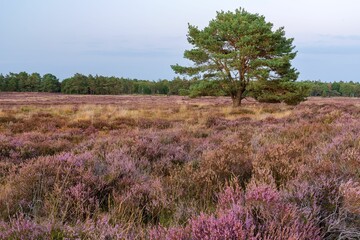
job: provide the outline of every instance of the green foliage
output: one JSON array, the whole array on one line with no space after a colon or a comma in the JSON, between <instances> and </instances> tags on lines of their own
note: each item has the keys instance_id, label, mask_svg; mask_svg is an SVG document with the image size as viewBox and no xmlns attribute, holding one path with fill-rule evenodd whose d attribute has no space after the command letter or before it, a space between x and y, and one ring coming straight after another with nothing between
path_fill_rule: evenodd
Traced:
<instances>
[{"instance_id":1,"label":"green foliage","mask_svg":"<svg viewBox=\"0 0 360 240\"><path fill-rule=\"evenodd\" d=\"M169 90L168 94L173 95L184 95L180 93L180 89L182 92L183 93L185 93L185 89L188 92L191 84L191 82L185 79L182 79L178 77L177 77L167 83L169 83ZM186 95L188 95L187 93Z\"/></svg>"},{"instance_id":2,"label":"green foliage","mask_svg":"<svg viewBox=\"0 0 360 240\"><path fill-rule=\"evenodd\" d=\"M17 91L17 90L19 87L19 81L17 77L17 74L11 73L6 77L8 78L7 91Z\"/></svg>"},{"instance_id":3,"label":"green foliage","mask_svg":"<svg viewBox=\"0 0 360 240\"><path fill-rule=\"evenodd\" d=\"M189 93L190 97L209 96L223 96L226 94L225 93L220 87L220 85L218 81L215 81L203 80L201 81L196 81L191 85Z\"/></svg>"},{"instance_id":4,"label":"green foliage","mask_svg":"<svg viewBox=\"0 0 360 240\"><path fill-rule=\"evenodd\" d=\"M1 73L0 75L0 91L2 92L8 90L6 89L7 85L6 79Z\"/></svg>"},{"instance_id":5,"label":"green foliage","mask_svg":"<svg viewBox=\"0 0 360 240\"><path fill-rule=\"evenodd\" d=\"M80 74L75 74L73 77L63 80L61 84L61 92L69 94L108 94L112 95L117 94L139 94L152 95L157 94L184 95L188 95L189 88L190 86L190 82L184 79L176 78L172 81L165 80L154 81L120 78L115 77L93 76L91 75L87 76Z\"/></svg>"},{"instance_id":6,"label":"green foliage","mask_svg":"<svg viewBox=\"0 0 360 240\"><path fill-rule=\"evenodd\" d=\"M289 105L296 105L305 100L308 95L309 88L305 85L299 85L298 83L282 81L276 80L271 81L256 81L252 82L248 89L249 89L248 96L253 97L260 102L277 103L284 102Z\"/></svg>"},{"instance_id":7,"label":"green foliage","mask_svg":"<svg viewBox=\"0 0 360 240\"><path fill-rule=\"evenodd\" d=\"M179 95L182 96L188 96L190 93L188 89L179 89Z\"/></svg>"},{"instance_id":8,"label":"green foliage","mask_svg":"<svg viewBox=\"0 0 360 240\"><path fill-rule=\"evenodd\" d=\"M29 74L25 72L21 72L19 73L10 73L4 76L0 74L0 91L5 92L60 92L60 84L58 79L54 75L50 74L45 74L42 78L39 73L35 73Z\"/></svg>"},{"instance_id":9,"label":"green foliage","mask_svg":"<svg viewBox=\"0 0 360 240\"><path fill-rule=\"evenodd\" d=\"M303 81L296 84L301 86L305 86L309 89L308 92L308 96L312 96L333 97L337 96L354 97L360 97L360 83L355 83L351 81L349 82L344 82L342 81L338 82L328 83L317 81Z\"/></svg>"},{"instance_id":10,"label":"green foliage","mask_svg":"<svg viewBox=\"0 0 360 240\"><path fill-rule=\"evenodd\" d=\"M358 86L356 86L353 82L351 82L347 84L342 83L338 84L340 85L339 88L339 92L344 96L353 97L355 96L356 88L360 87Z\"/></svg>"},{"instance_id":11,"label":"green foliage","mask_svg":"<svg viewBox=\"0 0 360 240\"><path fill-rule=\"evenodd\" d=\"M283 27L273 31L273 24L265 21L265 17L257 14L252 14L240 8L233 12L218 12L216 18L210 21L209 25L201 30L197 27L192 25L188 25L188 41L194 48L184 51L184 57L195 63L192 67L185 67L173 64L172 69L177 73L204 79L213 80L218 80L222 91L231 96L233 100L234 106L240 105L242 100L245 96L246 91L249 91L248 87L252 81L274 81L291 82L296 80L298 75L296 71L291 65L291 61L297 55L292 44L293 39L287 39Z\"/></svg>"},{"instance_id":12,"label":"green foliage","mask_svg":"<svg viewBox=\"0 0 360 240\"><path fill-rule=\"evenodd\" d=\"M331 90L336 91L339 93L340 91L340 85L341 87L340 83L336 82L335 82L331 84Z\"/></svg>"},{"instance_id":13,"label":"green foliage","mask_svg":"<svg viewBox=\"0 0 360 240\"><path fill-rule=\"evenodd\" d=\"M300 88L302 87L298 88L297 87L296 91L290 92L290 91L288 92L284 95L282 100L287 104L290 105L296 105L306 100L307 93L308 89L306 88Z\"/></svg>"},{"instance_id":14,"label":"green foliage","mask_svg":"<svg viewBox=\"0 0 360 240\"><path fill-rule=\"evenodd\" d=\"M51 92L46 89L43 89L44 80L45 74L42 79L39 73L32 73L28 78L28 90L32 92L37 92L41 91L46 92ZM56 79L56 84L60 86L59 81L60 80ZM60 88L57 88L54 92L59 92L60 90Z\"/></svg>"},{"instance_id":15,"label":"green foliage","mask_svg":"<svg viewBox=\"0 0 360 240\"><path fill-rule=\"evenodd\" d=\"M0 92L49 92L53 93L60 92L68 94L103 94L107 95L122 94L151 94L178 95L195 97L202 96L231 96L230 92L225 90L227 85L226 81L216 81L207 74L207 78L201 80L197 79L189 80L177 77L170 81L165 79L156 81L111 77L77 74L60 82L55 75L48 73L42 76L38 73L31 73L22 72L18 73L10 73L6 75L0 74ZM337 96L352 97L360 97L360 83L356 82L338 82L328 83L317 81L307 81L291 82L280 80L275 80L269 81L265 79L255 81L251 81L244 92L242 96L250 96L255 98L261 102L298 102L304 100L306 96L312 96L333 97Z\"/></svg>"},{"instance_id":16,"label":"green foliage","mask_svg":"<svg viewBox=\"0 0 360 240\"><path fill-rule=\"evenodd\" d=\"M62 85L62 89L61 89L63 93L76 94L86 94L90 93L89 83L88 78L84 75L76 73L72 78L70 78L63 80Z\"/></svg>"},{"instance_id":17,"label":"green foliage","mask_svg":"<svg viewBox=\"0 0 360 240\"><path fill-rule=\"evenodd\" d=\"M60 92L60 84L58 79L54 75L50 74L45 74L43 77L42 82L42 86L41 90L44 92Z\"/></svg>"}]
</instances>

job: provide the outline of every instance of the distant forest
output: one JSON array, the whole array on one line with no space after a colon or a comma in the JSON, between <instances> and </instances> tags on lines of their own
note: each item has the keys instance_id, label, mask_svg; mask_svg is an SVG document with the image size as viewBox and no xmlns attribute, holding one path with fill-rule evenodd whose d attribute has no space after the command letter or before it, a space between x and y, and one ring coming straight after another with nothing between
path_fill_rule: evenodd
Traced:
<instances>
[{"instance_id":1,"label":"distant forest","mask_svg":"<svg viewBox=\"0 0 360 240\"><path fill-rule=\"evenodd\" d=\"M36 72L31 74L24 72L18 73L10 73L4 76L0 74L0 92L48 92L53 93L76 94L116 95L123 94L139 94L152 95L156 94L173 95L188 95L192 97L199 96L221 96L225 95L217 85L219 83L215 81L197 80L188 80L177 77L172 80L163 80L153 81L124 78L87 75L77 74L62 81L52 74L46 74L42 76ZM308 89L308 96L319 96L328 97L335 96L360 97L360 83L356 82L337 82L327 83L319 81L299 81L295 83Z\"/></svg>"}]
</instances>

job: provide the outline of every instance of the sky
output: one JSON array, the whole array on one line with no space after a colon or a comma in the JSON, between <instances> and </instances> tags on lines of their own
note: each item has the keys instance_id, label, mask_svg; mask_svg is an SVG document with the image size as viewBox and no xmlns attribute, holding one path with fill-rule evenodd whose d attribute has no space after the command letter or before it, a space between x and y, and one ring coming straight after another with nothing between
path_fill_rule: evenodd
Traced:
<instances>
[{"instance_id":1,"label":"sky","mask_svg":"<svg viewBox=\"0 0 360 240\"><path fill-rule=\"evenodd\" d=\"M258 13L265 16L266 20L273 23L275 28L284 26L287 37L294 38L294 44L298 53L292 64L300 73L299 80L344 81L360 81L360 26L360 0L293 0L220 0L133 0L129 1L119 0L0 0L0 73L25 71L30 73L35 72L42 74L51 73L62 79L69 77L77 73L153 80L164 79L171 79L176 76L170 68L172 64L190 64L183 57L184 50L192 48L186 41L187 23L204 28L216 15L216 11L233 11L241 6L251 13Z\"/></svg>"}]
</instances>

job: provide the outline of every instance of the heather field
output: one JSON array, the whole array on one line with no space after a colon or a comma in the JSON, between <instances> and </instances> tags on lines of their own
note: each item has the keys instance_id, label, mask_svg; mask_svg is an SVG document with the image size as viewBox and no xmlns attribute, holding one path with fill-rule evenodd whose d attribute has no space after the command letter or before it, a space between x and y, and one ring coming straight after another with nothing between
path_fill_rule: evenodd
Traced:
<instances>
[{"instance_id":1,"label":"heather field","mask_svg":"<svg viewBox=\"0 0 360 240\"><path fill-rule=\"evenodd\" d=\"M185 239L269 239L360 239L360 98L312 98L296 106L260 103L248 98L240 108L231 108L231 98L204 98L192 99L176 96L91 96L32 93L0 93L0 239Z\"/></svg>"}]
</instances>

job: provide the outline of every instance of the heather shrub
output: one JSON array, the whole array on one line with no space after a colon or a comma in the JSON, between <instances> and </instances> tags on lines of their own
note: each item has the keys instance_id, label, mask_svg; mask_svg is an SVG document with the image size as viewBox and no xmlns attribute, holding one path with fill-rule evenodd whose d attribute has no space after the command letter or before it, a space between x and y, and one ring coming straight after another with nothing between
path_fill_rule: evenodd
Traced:
<instances>
[{"instance_id":1,"label":"heather shrub","mask_svg":"<svg viewBox=\"0 0 360 240\"><path fill-rule=\"evenodd\" d=\"M275 113L281 110L282 109L279 109L278 105L277 105L265 104L267 105L263 105L260 109L262 113Z\"/></svg>"},{"instance_id":2,"label":"heather shrub","mask_svg":"<svg viewBox=\"0 0 360 240\"><path fill-rule=\"evenodd\" d=\"M100 149L96 149L98 154L93 154L92 158L88 159L83 163L84 167L83 173L81 177L83 182L87 183L87 187L90 187L92 195L86 198L79 198L83 201L87 199L95 204L97 204L102 211L109 211L111 207L116 206L116 200L113 194L124 194L129 191L139 183L144 177L140 170L144 167L141 162L135 163L133 159L127 154L126 149L121 149L111 150L101 153Z\"/></svg>"},{"instance_id":3,"label":"heather shrub","mask_svg":"<svg viewBox=\"0 0 360 240\"><path fill-rule=\"evenodd\" d=\"M175 168L170 171L169 176L165 179L167 187L169 185L168 194L173 197L171 202L184 201L189 201L191 198L197 202L195 209L200 208L200 209L211 208L215 201L219 190L223 187L226 182L235 177L239 180L240 184L244 187L246 183L250 180L252 171L252 163L248 154L250 150L248 146L243 142L231 136L227 141L214 149L207 149L199 160L194 160L179 168Z\"/></svg>"},{"instance_id":4,"label":"heather shrub","mask_svg":"<svg viewBox=\"0 0 360 240\"><path fill-rule=\"evenodd\" d=\"M91 125L88 128L91 126L98 130L102 130L105 131L114 129L113 125L109 122L100 119L100 120L93 121Z\"/></svg>"},{"instance_id":5,"label":"heather shrub","mask_svg":"<svg viewBox=\"0 0 360 240\"><path fill-rule=\"evenodd\" d=\"M136 232L134 228L129 227L125 225L115 224L111 224L109 219L107 217L103 217L96 220L87 220L84 222L78 222L74 225L66 226L68 225L62 226L63 237L69 239L90 239L95 240L100 239L98 240L117 239L135 239L140 237Z\"/></svg>"},{"instance_id":6,"label":"heather shrub","mask_svg":"<svg viewBox=\"0 0 360 240\"><path fill-rule=\"evenodd\" d=\"M16 117L12 115L7 115L3 116L0 116L0 126L2 126L6 125L10 123L14 123L18 121Z\"/></svg>"},{"instance_id":7,"label":"heather shrub","mask_svg":"<svg viewBox=\"0 0 360 240\"><path fill-rule=\"evenodd\" d=\"M74 225L65 225L61 223L42 222L39 223L29 218L20 215L19 217L11 219L9 222L0 221L0 239L27 239L31 240L46 239L89 239L96 240L100 239L104 240L109 239L133 239L140 236L133 231L129 230L127 226L115 224L111 224L109 220L105 217L95 220L87 220L84 222L78 222Z\"/></svg>"},{"instance_id":8,"label":"heather shrub","mask_svg":"<svg viewBox=\"0 0 360 240\"><path fill-rule=\"evenodd\" d=\"M135 157L140 158L144 157L145 158L150 162L154 162L160 160L164 153L161 149L161 145L160 138L159 136L153 133L154 134L150 134L147 136L140 136L139 138L135 139L134 145L132 151L132 153Z\"/></svg>"},{"instance_id":9,"label":"heather shrub","mask_svg":"<svg viewBox=\"0 0 360 240\"><path fill-rule=\"evenodd\" d=\"M54 136L50 136L50 138L36 139L31 139L27 140L25 136L25 140L24 147L25 145L24 152L21 148L20 152L24 155L20 157L25 158L31 158L41 156L45 156L52 155L71 149L72 145L70 141L63 139L59 139L55 134Z\"/></svg>"},{"instance_id":10,"label":"heather shrub","mask_svg":"<svg viewBox=\"0 0 360 240\"><path fill-rule=\"evenodd\" d=\"M219 118L214 116L210 116L206 119L205 124L205 126L208 128L210 128L217 125L219 123L217 123Z\"/></svg>"},{"instance_id":11,"label":"heather shrub","mask_svg":"<svg viewBox=\"0 0 360 240\"><path fill-rule=\"evenodd\" d=\"M248 114L251 115L255 114L254 110L246 108L233 108L232 110L231 108L230 114L233 115L244 115Z\"/></svg>"},{"instance_id":12,"label":"heather shrub","mask_svg":"<svg viewBox=\"0 0 360 240\"><path fill-rule=\"evenodd\" d=\"M153 125L158 129L167 129L172 127L172 122L164 119L156 119L158 120L154 121Z\"/></svg>"},{"instance_id":13,"label":"heather shrub","mask_svg":"<svg viewBox=\"0 0 360 240\"><path fill-rule=\"evenodd\" d=\"M76 184L74 183L64 189L60 189L62 188L56 183L53 191L48 193L49 194L45 197L44 206L45 210L49 211L51 218L60 219L65 222L73 222L75 219L80 220L84 220L89 218L95 214L99 212L99 202L95 195L94 191L87 184L81 183Z\"/></svg>"},{"instance_id":14,"label":"heather shrub","mask_svg":"<svg viewBox=\"0 0 360 240\"><path fill-rule=\"evenodd\" d=\"M73 122L69 124L68 123L68 127L73 128L78 128L84 130L90 127L92 124L91 120L78 120Z\"/></svg>"},{"instance_id":15,"label":"heather shrub","mask_svg":"<svg viewBox=\"0 0 360 240\"><path fill-rule=\"evenodd\" d=\"M205 205L209 204L209 200L212 201L211 197L209 197L210 193L209 192L208 181L200 176L199 172L200 168L198 161L187 163L182 166L176 167L170 170L168 176L164 177L164 187L171 203L176 204L178 208L179 204L182 208L182 212L187 212L187 207L193 203L192 200L198 205ZM182 202L188 203L188 205L183 206ZM182 215L182 213L179 214Z\"/></svg>"},{"instance_id":16,"label":"heather shrub","mask_svg":"<svg viewBox=\"0 0 360 240\"><path fill-rule=\"evenodd\" d=\"M71 149L72 145L70 141L61 135L56 133L50 134L45 135L38 132L27 132L14 136L0 136L0 156L4 159L10 159L15 162L21 162L25 160L41 156L45 156L52 155Z\"/></svg>"},{"instance_id":17,"label":"heather shrub","mask_svg":"<svg viewBox=\"0 0 360 240\"><path fill-rule=\"evenodd\" d=\"M359 136L360 130L358 124L342 124L338 126L333 127L338 131L333 137L319 143L316 150L315 156L317 161L312 162L313 166L314 172L324 172L341 177L342 176L347 176L359 179L360 156L359 152L360 152Z\"/></svg>"},{"instance_id":18,"label":"heather shrub","mask_svg":"<svg viewBox=\"0 0 360 240\"><path fill-rule=\"evenodd\" d=\"M52 157L46 157L35 159L24 164L16 175L10 174L6 179L5 190L1 195L1 200L4 204L2 209L2 216L11 215L21 210L24 214L47 215L65 220L78 218L80 219L85 218L89 215L96 209L100 199L97 198L97 191L101 191L102 179L108 180L109 177L100 178L95 175L94 171L96 171L91 164L93 156L89 153L85 153L80 155L75 155L66 153ZM104 194L99 194L102 198Z\"/></svg>"},{"instance_id":19,"label":"heather shrub","mask_svg":"<svg viewBox=\"0 0 360 240\"><path fill-rule=\"evenodd\" d=\"M115 129L119 129L128 128L128 127L132 128L136 126L136 122L135 119L131 118L121 117L116 117L112 122L112 128Z\"/></svg>"},{"instance_id":20,"label":"heather shrub","mask_svg":"<svg viewBox=\"0 0 360 240\"><path fill-rule=\"evenodd\" d=\"M164 179L167 193L169 197L171 205L170 209L172 214L172 220L175 222L184 222L187 215L187 218L202 210L211 210L215 204L219 190L231 179L236 177L243 187L251 177L252 167L251 160L246 157L246 152L250 150L243 142L239 141L230 144L234 138L230 138L228 142L224 143L213 150L208 149L204 146L206 151L200 160L189 162L180 167L170 170L169 175ZM245 154L242 157L241 153Z\"/></svg>"},{"instance_id":21,"label":"heather shrub","mask_svg":"<svg viewBox=\"0 0 360 240\"><path fill-rule=\"evenodd\" d=\"M0 221L0 239L27 239L31 240L40 239L49 239L51 236L51 230L46 226L40 225L22 216L19 217L15 219L12 219L8 222Z\"/></svg>"},{"instance_id":22,"label":"heather shrub","mask_svg":"<svg viewBox=\"0 0 360 240\"><path fill-rule=\"evenodd\" d=\"M154 132L148 132L147 136L136 136L133 140L130 149L130 154L134 159L144 161L148 161L151 165L152 170L156 173L162 175L168 175L170 169L178 165L182 165L194 158L196 158L198 154L192 147L191 143L191 139L182 138L181 133L175 132L166 132L161 134L157 134Z\"/></svg>"},{"instance_id":23,"label":"heather shrub","mask_svg":"<svg viewBox=\"0 0 360 240\"><path fill-rule=\"evenodd\" d=\"M4 191L0 194L1 208L1 216L11 216L19 211L25 214L38 215L46 215L52 212L52 211L43 207L46 206L46 196L51 195L57 186L61 188L60 190L63 195L66 191L66 188L78 182L81 177L81 162L89 157L85 154L77 156L69 154L63 154L53 157L42 157L23 164L18 173L9 174L4 185ZM65 205L61 205L61 207L66 207L66 203ZM58 198L59 202L62 198Z\"/></svg>"},{"instance_id":24,"label":"heather shrub","mask_svg":"<svg viewBox=\"0 0 360 240\"><path fill-rule=\"evenodd\" d=\"M204 178L212 181L215 186L217 183L224 184L228 180L233 177L238 178L243 188L247 182L251 177L252 169L253 167L251 157L251 150L248 144L242 141L240 137L234 136L228 139L216 149L207 152L204 157L200 163L200 173Z\"/></svg>"},{"instance_id":25,"label":"heather shrub","mask_svg":"<svg viewBox=\"0 0 360 240\"><path fill-rule=\"evenodd\" d=\"M234 120L230 120L223 118L211 116L209 116L206 121L204 125L208 128L211 128L216 131L228 131L242 133L242 127L243 129L245 123L249 125L252 125L252 118L248 117L241 117ZM244 140L243 136L241 140ZM223 134L226 136L226 133Z\"/></svg>"},{"instance_id":26,"label":"heather shrub","mask_svg":"<svg viewBox=\"0 0 360 240\"><path fill-rule=\"evenodd\" d=\"M217 204L227 202L227 208L222 205L218 205L218 211L213 214L202 214L191 219L188 225L181 229L177 228L170 228L168 231L163 228L158 228L154 229L150 232L150 236L154 239L159 236L162 239L175 239L177 236L180 239L310 239L321 239L320 231L313 221L295 207L284 202L277 191L267 186L253 186L246 192L245 201L237 200L235 196L241 195L239 188L231 189L227 187L222 195L219 199L223 199Z\"/></svg>"},{"instance_id":27,"label":"heather shrub","mask_svg":"<svg viewBox=\"0 0 360 240\"><path fill-rule=\"evenodd\" d=\"M188 228L175 227L171 227L167 229L163 227L159 226L155 228L150 230L149 233L149 239L152 240L164 239L169 240L186 240L191 239L190 236L190 232Z\"/></svg>"},{"instance_id":28,"label":"heather shrub","mask_svg":"<svg viewBox=\"0 0 360 240\"><path fill-rule=\"evenodd\" d=\"M82 96L66 96L62 98L42 103L46 108L27 98L15 100L27 105L4 105L4 97L0 103L3 107L0 111L0 239L355 239L359 239L360 130L358 122L360 111L357 100L335 99L312 99L295 107L279 104L254 103L251 99L245 99L243 107L230 110L231 99L220 98L204 98L194 99L174 97Z\"/></svg>"},{"instance_id":29,"label":"heather shrub","mask_svg":"<svg viewBox=\"0 0 360 240\"><path fill-rule=\"evenodd\" d=\"M0 133L0 156L2 159L9 158L11 153L14 148L9 142L11 138L7 136Z\"/></svg>"},{"instance_id":30,"label":"heather shrub","mask_svg":"<svg viewBox=\"0 0 360 240\"><path fill-rule=\"evenodd\" d=\"M210 134L208 133L210 132L203 129L197 129L192 132L192 136L196 138L207 138Z\"/></svg>"},{"instance_id":31,"label":"heather shrub","mask_svg":"<svg viewBox=\"0 0 360 240\"><path fill-rule=\"evenodd\" d=\"M359 215L351 211L357 208L356 206L357 184L351 181L345 182L341 184L341 180L336 178L328 178L324 176L319 177L314 177L313 181L305 181L297 182L292 183L286 196L287 201L292 202L302 210L302 212L311 213L317 224L320 228L323 236L327 239L355 239L360 236L358 231L359 221ZM346 185L347 190L344 189Z\"/></svg>"},{"instance_id":32,"label":"heather shrub","mask_svg":"<svg viewBox=\"0 0 360 240\"><path fill-rule=\"evenodd\" d=\"M43 113L39 112L41 113L34 114L29 117L30 118L25 118L20 121L12 122L14 123L9 125L9 130L13 133L19 133L35 131L39 131L44 133L56 131L56 130L61 128L62 127L66 124L65 120L63 117L55 116L50 115L52 114L47 113Z\"/></svg>"},{"instance_id":33,"label":"heather shrub","mask_svg":"<svg viewBox=\"0 0 360 240\"><path fill-rule=\"evenodd\" d=\"M7 176L13 172L15 168L14 164L12 162L6 161L2 160L4 161L0 161L0 185L4 183Z\"/></svg>"},{"instance_id":34,"label":"heather shrub","mask_svg":"<svg viewBox=\"0 0 360 240\"><path fill-rule=\"evenodd\" d=\"M223 190L218 194L217 205L217 209L221 211L231 208L234 205L244 205L245 201L245 195L243 190L240 186L237 178L234 178L227 182Z\"/></svg>"},{"instance_id":35,"label":"heather shrub","mask_svg":"<svg viewBox=\"0 0 360 240\"><path fill-rule=\"evenodd\" d=\"M191 234L190 232L191 239L229 239L247 239L245 238L255 239L254 233L251 228L250 219L246 219L248 225L240 220L245 214L240 207L235 207L226 213L220 214L216 216L202 214L198 217L190 221Z\"/></svg>"},{"instance_id":36,"label":"heather shrub","mask_svg":"<svg viewBox=\"0 0 360 240\"><path fill-rule=\"evenodd\" d=\"M360 183L349 180L350 181L341 184L339 188L341 194L343 198L344 207L349 213L354 214L360 215Z\"/></svg>"},{"instance_id":37,"label":"heather shrub","mask_svg":"<svg viewBox=\"0 0 360 240\"><path fill-rule=\"evenodd\" d=\"M167 129L172 127L172 123L170 121L163 119L158 119L154 120L150 119L146 119L140 118L142 119L138 119L138 126L141 128L146 129L150 128L161 129Z\"/></svg>"},{"instance_id":38,"label":"heather shrub","mask_svg":"<svg viewBox=\"0 0 360 240\"><path fill-rule=\"evenodd\" d=\"M282 145L274 145L265 146L259 151L255 152L255 157L254 164L255 172L262 171L259 169L268 169L274 180L277 187L284 186L290 180L296 177L299 171L299 166L303 165L304 160L302 157L302 149L298 146L291 144L289 144L286 148Z\"/></svg>"},{"instance_id":39,"label":"heather shrub","mask_svg":"<svg viewBox=\"0 0 360 240\"><path fill-rule=\"evenodd\" d=\"M142 181L135 184L127 191L120 195L116 195L114 201L114 217L120 217L124 219L124 215L130 217L128 220L143 224L157 224L159 221L162 213L166 213L165 212L167 205L167 200L161 182L157 179L143 179Z\"/></svg>"}]
</instances>

